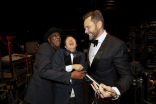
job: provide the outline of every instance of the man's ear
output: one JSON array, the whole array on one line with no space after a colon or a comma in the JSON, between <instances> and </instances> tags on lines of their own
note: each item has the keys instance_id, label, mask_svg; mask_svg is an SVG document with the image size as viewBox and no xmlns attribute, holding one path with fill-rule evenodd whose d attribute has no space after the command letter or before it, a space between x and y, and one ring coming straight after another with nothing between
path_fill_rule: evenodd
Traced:
<instances>
[{"instance_id":1,"label":"man's ear","mask_svg":"<svg viewBox=\"0 0 156 104\"><path fill-rule=\"evenodd\" d=\"M48 39L47 39L49 43L50 41L49 37Z\"/></svg>"},{"instance_id":2,"label":"man's ear","mask_svg":"<svg viewBox=\"0 0 156 104\"><path fill-rule=\"evenodd\" d=\"M98 21L97 26L99 30L102 26L102 21Z\"/></svg>"}]
</instances>

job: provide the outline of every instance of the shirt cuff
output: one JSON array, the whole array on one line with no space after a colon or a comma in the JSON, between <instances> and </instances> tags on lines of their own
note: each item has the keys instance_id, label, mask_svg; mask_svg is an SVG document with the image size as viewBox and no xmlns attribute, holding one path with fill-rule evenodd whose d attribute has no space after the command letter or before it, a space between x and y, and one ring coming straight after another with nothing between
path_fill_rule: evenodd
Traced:
<instances>
[{"instance_id":1,"label":"shirt cuff","mask_svg":"<svg viewBox=\"0 0 156 104\"><path fill-rule=\"evenodd\" d=\"M72 70L72 69L71 65L67 65L69 66L66 66L66 70L67 72L71 72Z\"/></svg>"},{"instance_id":2,"label":"shirt cuff","mask_svg":"<svg viewBox=\"0 0 156 104\"><path fill-rule=\"evenodd\" d=\"M119 98L120 94L120 92L117 87L112 87L113 91L114 89L116 93L117 94L115 98L111 99L113 100L117 100Z\"/></svg>"}]
</instances>

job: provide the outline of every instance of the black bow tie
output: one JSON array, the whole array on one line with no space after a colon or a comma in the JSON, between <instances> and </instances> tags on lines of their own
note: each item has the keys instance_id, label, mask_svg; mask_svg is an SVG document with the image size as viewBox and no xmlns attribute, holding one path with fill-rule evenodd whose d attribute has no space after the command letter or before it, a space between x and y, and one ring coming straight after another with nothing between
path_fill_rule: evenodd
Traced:
<instances>
[{"instance_id":1,"label":"black bow tie","mask_svg":"<svg viewBox=\"0 0 156 104\"><path fill-rule=\"evenodd\" d=\"M94 47L97 46L98 42L98 40L91 40L91 43L95 44L94 45Z\"/></svg>"},{"instance_id":2,"label":"black bow tie","mask_svg":"<svg viewBox=\"0 0 156 104\"><path fill-rule=\"evenodd\" d=\"M72 52L68 50L66 50L66 54L67 56L71 54L72 53L74 57L76 57L77 51Z\"/></svg>"}]
</instances>

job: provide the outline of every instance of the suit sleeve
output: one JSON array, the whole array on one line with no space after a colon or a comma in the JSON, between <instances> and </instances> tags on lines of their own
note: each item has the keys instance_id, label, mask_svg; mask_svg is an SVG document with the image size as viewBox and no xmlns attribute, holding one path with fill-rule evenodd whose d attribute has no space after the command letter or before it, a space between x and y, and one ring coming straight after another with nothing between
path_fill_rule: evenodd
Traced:
<instances>
[{"instance_id":1,"label":"suit sleeve","mask_svg":"<svg viewBox=\"0 0 156 104\"><path fill-rule=\"evenodd\" d=\"M83 71L87 71L87 66L85 53L82 53L81 58L80 64L84 67L83 70Z\"/></svg>"},{"instance_id":2,"label":"suit sleeve","mask_svg":"<svg viewBox=\"0 0 156 104\"><path fill-rule=\"evenodd\" d=\"M125 43L123 41L116 49L114 57L114 61L113 62L116 68L118 73L120 76L120 78L116 84L116 86L119 90L121 94L125 92L129 89L131 84L133 80L133 77L132 72L130 68L130 64L128 58L127 47Z\"/></svg>"},{"instance_id":3,"label":"suit sleeve","mask_svg":"<svg viewBox=\"0 0 156 104\"><path fill-rule=\"evenodd\" d=\"M39 70L38 69L40 77L45 79L52 80L60 82L63 82L68 84L71 76L71 73L63 72L59 70L55 70L52 68L52 64L53 54L56 53L52 51L54 50L50 50L48 46L45 44L41 46L40 46L37 52L36 58L37 62L36 60L37 63L36 63Z\"/></svg>"},{"instance_id":4,"label":"suit sleeve","mask_svg":"<svg viewBox=\"0 0 156 104\"><path fill-rule=\"evenodd\" d=\"M85 53L81 53L81 58L80 63L84 68L83 67L82 71L87 71L87 66ZM79 80L74 79L72 80L76 82L76 84L82 83L84 80L85 79L81 79Z\"/></svg>"},{"instance_id":5,"label":"suit sleeve","mask_svg":"<svg viewBox=\"0 0 156 104\"><path fill-rule=\"evenodd\" d=\"M63 50L60 49L59 48L54 56L53 63L52 64L54 69L56 70L60 70L62 72L66 72L65 69L65 65L64 61ZM69 73L69 72L68 71L68 73Z\"/></svg>"}]
</instances>

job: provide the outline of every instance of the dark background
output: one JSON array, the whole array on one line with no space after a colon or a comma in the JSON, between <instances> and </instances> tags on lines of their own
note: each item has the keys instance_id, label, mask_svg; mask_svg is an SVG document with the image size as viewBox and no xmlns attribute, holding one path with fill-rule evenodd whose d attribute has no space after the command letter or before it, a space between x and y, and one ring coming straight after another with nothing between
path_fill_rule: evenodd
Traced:
<instances>
[{"instance_id":1,"label":"dark background","mask_svg":"<svg viewBox=\"0 0 156 104\"><path fill-rule=\"evenodd\" d=\"M52 27L57 27L63 29L65 33L65 35L70 34L74 35L77 39L79 47L87 48L88 39L88 35L85 34L84 31L82 16L89 11L99 9L103 14L105 22L104 25L105 29L113 35L114 35L126 42L130 41L128 37L130 33L131 27L139 27L146 22L156 21L156 7L155 0L57 0L53 0L49 2L43 1L6 1L0 2L0 35L6 43L6 36L16 36L16 38L12 40L13 44L13 52L20 53L19 45L25 45L26 42L37 41L40 45L43 41L43 36L46 32L48 30ZM149 53L150 57L142 52L147 52L148 48L142 48L142 38L138 37L136 33L135 36L131 40L134 44L134 46L139 46L135 49L130 50L131 61L133 60L139 61L147 57L151 58L152 62L154 57L154 63L156 59L156 50L155 46L151 45L153 50ZM0 42L0 50L2 55L8 55L7 45ZM145 84L147 88L144 90L148 90L149 84ZM142 98L136 95L135 98ZM152 27L151 30L156 31ZM145 78L148 80L145 82L148 82L149 78ZM80 41L84 39L84 42ZM137 40L134 43L133 40ZM145 91L145 97L147 94ZM138 94L142 95L142 91L141 93ZM146 65L145 63L141 65ZM88 88L87 86L85 92ZM139 35L143 36L144 34ZM153 52L154 54L150 54ZM155 99L155 97L152 98ZM139 32L140 34L140 29Z\"/></svg>"},{"instance_id":2,"label":"dark background","mask_svg":"<svg viewBox=\"0 0 156 104\"><path fill-rule=\"evenodd\" d=\"M75 35L78 39L79 40L83 39L87 41L88 41L88 35L84 34L83 22L82 17L85 13L91 10L100 9L102 12L104 16L105 22L105 29L109 32L116 36L125 41L127 41L126 38L129 34L130 28L132 26L140 25L146 21L154 21L156 17L155 12L156 14L156 4L153 2L156 0L144 0L146 1L140 0L60 0L54 1L54 0L50 2L40 1L35 2L25 1L18 2L16 1L12 1L0 2L0 34L5 42L6 40L6 36L16 36L16 38L12 40L16 42L16 43L23 44L27 41L37 41L40 43L44 42L43 41L43 36L48 29L52 27L57 27L62 29L65 31L65 35L69 33Z\"/></svg>"}]
</instances>

